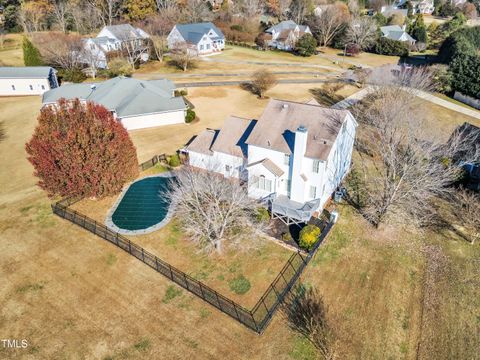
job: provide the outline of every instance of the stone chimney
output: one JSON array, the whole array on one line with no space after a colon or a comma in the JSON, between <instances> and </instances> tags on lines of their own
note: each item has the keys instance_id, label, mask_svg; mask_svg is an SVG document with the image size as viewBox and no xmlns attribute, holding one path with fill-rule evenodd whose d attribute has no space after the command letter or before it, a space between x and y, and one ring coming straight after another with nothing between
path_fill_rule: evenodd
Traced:
<instances>
[{"instance_id":1,"label":"stone chimney","mask_svg":"<svg viewBox=\"0 0 480 360\"><path fill-rule=\"evenodd\" d=\"M302 163L306 152L308 133L308 129L301 125L295 132L293 159L291 171L291 194L290 196L291 200L299 202L304 202L305 181L302 177L303 169Z\"/></svg>"}]
</instances>

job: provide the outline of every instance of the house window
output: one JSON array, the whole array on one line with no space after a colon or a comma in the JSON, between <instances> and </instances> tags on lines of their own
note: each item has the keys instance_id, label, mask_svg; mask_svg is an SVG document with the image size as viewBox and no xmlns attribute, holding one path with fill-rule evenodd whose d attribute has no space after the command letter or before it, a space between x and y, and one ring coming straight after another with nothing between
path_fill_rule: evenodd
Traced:
<instances>
[{"instance_id":1,"label":"house window","mask_svg":"<svg viewBox=\"0 0 480 360\"><path fill-rule=\"evenodd\" d=\"M225 170L226 172L230 172L231 168L231 166L229 165L225 165Z\"/></svg>"},{"instance_id":2,"label":"house window","mask_svg":"<svg viewBox=\"0 0 480 360\"><path fill-rule=\"evenodd\" d=\"M206 44L206 49L209 50L210 48L210 44Z\"/></svg>"},{"instance_id":3,"label":"house window","mask_svg":"<svg viewBox=\"0 0 480 360\"><path fill-rule=\"evenodd\" d=\"M312 172L315 173L319 173L319 171L320 161L318 160L313 160Z\"/></svg>"},{"instance_id":4,"label":"house window","mask_svg":"<svg viewBox=\"0 0 480 360\"><path fill-rule=\"evenodd\" d=\"M95 49L95 45L93 43L91 44L90 45L91 50L94 50Z\"/></svg>"},{"instance_id":5,"label":"house window","mask_svg":"<svg viewBox=\"0 0 480 360\"><path fill-rule=\"evenodd\" d=\"M316 187L314 186L310 186L310 198L316 199L314 198L316 198Z\"/></svg>"},{"instance_id":6,"label":"house window","mask_svg":"<svg viewBox=\"0 0 480 360\"><path fill-rule=\"evenodd\" d=\"M33 86L31 85L29 85L30 90L33 90Z\"/></svg>"},{"instance_id":7,"label":"house window","mask_svg":"<svg viewBox=\"0 0 480 360\"><path fill-rule=\"evenodd\" d=\"M45 90L45 86L43 85L41 85L41 89L44 90Z\"/></svg>"},{"instance_id":8,"label":"house window","mask_svg":"<svg viewBox=\"0 0 480 360\"><path fill-rule=\"evenodd\" d=\"M258 184L258 188L266 191L271 192L272 185L272 181L268 179L264 178L266 177L262 175L259 178Z\"/></svg>"},{"instance_id":9,"label":"house window","mask_svg":"<svg viewBox=\"0 0 480 360\"><path fill-rule=\"evenodd\" d=\"M200 50L203 50L204 49L204 45L200 45Z\"/></svg>"},{"instance_id":10,"label":"house window","mask_svg":"<svg viewBox=\"0 0 480 360\"><path fill-rule=\"evenodd\" d=\"M15 91L16 90L15 85L11 85L13 91Z\"/></svg>"},{"instance_id":11,"label":"house window","mask_svg":"<svg viewBox=\"0 0 480 360\"><path fill-rule=\"evenodd\" d=\"M286 190L288 194L291 190L291 180L286 180L285 183L285 192Z\"/></svg>"},{"instance_id":12,"label":"house window","mask_svg":"<svg viewBox=\"0 0 480 360\"><path fill-rule=\"evenodd\" d=\"M284 165L289 165L290 163L290 155L288 154L284 154Z\"/></svg>"}]
</instances>

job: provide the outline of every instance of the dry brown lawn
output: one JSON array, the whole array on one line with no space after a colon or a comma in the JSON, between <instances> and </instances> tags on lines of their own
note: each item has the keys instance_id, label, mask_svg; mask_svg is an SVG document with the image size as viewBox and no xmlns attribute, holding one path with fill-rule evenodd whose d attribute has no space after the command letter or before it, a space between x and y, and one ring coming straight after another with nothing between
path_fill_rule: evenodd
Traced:
<instances>
[{"instance_id":1,"label":"dry brown lawn","mask_svg":"<svg viewBox=\"0 0 480 360\"><path fill-rule=\"evenodd\" d=\"M4 46L0 50L0 66L24 66L23 58L23 54L21 46L22 36L21 34L8 34L6 36Z\"/></svg>"},{"instance_id":2,"label":"dry brown lawn","mask_svg":"<svg viewBox=\"0 0 480 360\"><path fill-rule=\"evenodd\" d=\"M38 98L0 98L0 119L6 131L6 137L0 144L2 167L0 175L0 275L2 282L0 289L0 332L2 338L27 339L30 347L16 350L0 348L0 358L41 359L143 359L315 359L315 352L307 342L290 331L279 313L262 336L258 336L202 301L180 289L151 269L121 250L72 224L53 216L49 208L50 200L36 186L31 167L25 158L24 144L31 135L40 103ZM478 273L479 245L472 246L448 233L412 233L398 229L373 230L348 207L341 207L341 219L302 278L305 282L318 287L329 308L329 320L338 332L338 351L341 359L478 359L480 306L480 288ZM190 135L207 124L218 125L225 115L232 113L249 116L262 110L263 102L239 90L225 89L226 94L217 101L213 111L204 102L213 103L211 89L197 89L197 106L202 119L197 125L165 128L150 139L136 142L139 152L146 155L149 147L172 153ZM423 243L437 246L447 259L443 264L448 276L427 277ZM269 95L305 100L309 97L308 88L276 87ZM165 302L166 294L173 290L176 296ZM424 290L425 280L429 285L427 294ZM436 114L440 120L445 111Z\"/></svg>"}]
</instances>

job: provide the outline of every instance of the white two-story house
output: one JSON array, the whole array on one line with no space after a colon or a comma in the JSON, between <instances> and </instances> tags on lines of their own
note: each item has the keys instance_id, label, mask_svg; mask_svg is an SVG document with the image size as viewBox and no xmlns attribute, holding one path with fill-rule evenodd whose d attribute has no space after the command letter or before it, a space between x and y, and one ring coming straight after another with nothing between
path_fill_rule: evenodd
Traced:
<instances>
[{"instance_id":1,"label":"white two-story house","mask_svg":"<svg viewBox=\"0 0 480 360\"><path fill-rule=\"evenodd\" d=\"M190 51L196 55L208 55L221 52L225 46L225 38L223 33L212 22L203 22L205 23L182 24L176 24L168 35L167 40L169 49L173 51L186 47Z\"/></svg>"},{"instance_id":2,"label":"white two-story house","mask_svg":"<svg viewBox=\"0 0 480 360\"><path fill-rule=\"evenodd\" d=\"M218 173L228 177L237 178L248 182L248 192L250 197L268 202L273 215L280 218L288 224L306 222L317 212L321 211L326 203L350 169L351 159L357 123L349 111L326 108L314 103L302 103L280 100L271 100L258 120L250 120L233 117L227 119L222 129L205 131L191 141L183 150L189 155L189 165Z\"/></svg>"},{"instance_id":3,"label":"white two-story house","mask_svg":"<svg viewBox=\"0 0 480 360\"><path fill-rule=\"evenodd\" d=\"M149 60L148 43L149 36L146 32L139 28L135 28L129 24L120 24L116 25L106 26L98 33L97 37L84 39L84 45L85 49L84 56L84 62L89 65L98 69L103 69L107 68L108 58L108 53L124 50L127 43L130 43L130 49L140 52L140 57L143 62Z\"/></svg>"},{"instance_id":4,"label":"white two-story house","mask_svg":"<svg viewBox=\"0 0 480 360\"><path fill-rule=\"evenodd\" d=\"M311 29L307 26L299 25L291 20L286 20L288 21L283 21L269 28L265 31L267 34L267 38L266 38L268 46L282 50L290 51L294 49L297 41L302 36L307 33L311 35Z\"/></svg>"}]
</instances>

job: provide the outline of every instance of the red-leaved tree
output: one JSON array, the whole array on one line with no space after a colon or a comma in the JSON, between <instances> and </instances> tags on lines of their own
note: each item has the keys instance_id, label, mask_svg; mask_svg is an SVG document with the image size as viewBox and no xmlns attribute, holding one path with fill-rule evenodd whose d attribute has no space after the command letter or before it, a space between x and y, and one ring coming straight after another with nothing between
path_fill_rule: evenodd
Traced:
<instances>
[{"instance_id":1,"label":"red-leaved tree","mask_svg":"<svg viewBox=\"0 0 480 360\"><path fill-rule=\"evenodd\" d=\"M40 179L38 185L50 195L95 197L99 198L119 193L126 182L133 180L138 174L138 163L136 155L136 150L126 130L112 115L105 107L92 103L82 104L79 100L69 101L62 99L54 106L47 106L41 109L38 119L39 123L31 139L26 145L29 161L33 164L36 176Z\"/></svg>"}]
</instances>

